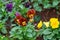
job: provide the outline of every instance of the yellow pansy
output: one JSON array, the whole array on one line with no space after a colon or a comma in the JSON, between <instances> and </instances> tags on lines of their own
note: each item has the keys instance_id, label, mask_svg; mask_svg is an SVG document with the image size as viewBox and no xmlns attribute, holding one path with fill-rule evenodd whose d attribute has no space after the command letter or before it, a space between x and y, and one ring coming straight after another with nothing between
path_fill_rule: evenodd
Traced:
<instances>
[{"instance_id":1,"label":"yellow pansy","mask_svg":"<svg viewBox=\"0 0 60 40\"><path fill-rule=\"evenodd\" d=\"M45 27L49 27L49 22L42 22L47 26Z\"/></svg>"},{"instance_id":2,"label":"yellow pansy","mask_svg":"<svg viewBox=\"0 0 60 40\"><path fill-rule=\"evenodd\" d=\"M42 26L42 21L40 21L37 26L37 27L39 30Z\"/></svg>"},{"instance_id":3,"label":"yellow pansy","mask_svg":"<svg viewBox=\"0 0 60 40\"><path fill-rule=\"evenodd\" d=\"M51 18L50 21L50 26L54 29L59 27L59 23L58 18Z\"/></svg>"}]
</instances>

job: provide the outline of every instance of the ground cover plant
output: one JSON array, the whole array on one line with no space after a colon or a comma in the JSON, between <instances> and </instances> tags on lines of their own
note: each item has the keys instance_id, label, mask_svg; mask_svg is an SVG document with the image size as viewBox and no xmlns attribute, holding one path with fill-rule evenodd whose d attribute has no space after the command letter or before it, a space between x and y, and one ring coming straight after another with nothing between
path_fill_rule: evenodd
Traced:
<instances>
[{"instance_id":1,"label":"ground cover plant","mask_svg":"<svg viewBox=\"0 0 60 40\"><path fill-rule=\"evenodd\" d=\"M0 40L60 40L60 0L0 0Z\"/></svg>"}]
</instances>

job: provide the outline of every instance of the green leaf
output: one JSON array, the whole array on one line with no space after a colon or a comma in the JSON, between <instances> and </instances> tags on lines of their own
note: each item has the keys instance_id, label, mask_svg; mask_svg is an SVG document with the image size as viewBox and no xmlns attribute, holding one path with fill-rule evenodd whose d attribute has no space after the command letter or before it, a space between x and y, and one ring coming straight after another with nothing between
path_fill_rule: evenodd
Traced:
<instances>
[{"instance_id":1,"label":"green leaf","mask_svg":"<svg viewBox=\"0 0 60 40\"><path fill-rule=\"evenodd\" d=\"M36 32L34 32L31 34L35 37L36 36Z\"/></svg>"},{"instance_id":2,"label":"green leaf","mask_svg":"<svg viewBox=\"0 0 60 40\"><path fill-rule=\"evenodd\" d=\"M43 38L44 40L48 40L46 36L43 36Z\"/></svg>"},{"instance_id":3,"label":"green leaf","mask_svg":"<svg viewBox=\"0 0 60 40\"><path fill-rule=\"evenodd\" d=\"M32 29L29 29L26 31L32 33Z\"/></svg>"},{"instance_id":4,"label":"green leaf","mask_svg":"<svg viewBox=\"0 0 60 40\"><path fill-rule=\"evenodd\" d=\"M52 5L54 7L58 5L59 3L59 1L57 0L53 0Z\"/></svg>"},{"instance_id":5,"label":"green leaf","mask_svg":"<svg viewBox=\"0 0 60 40\"><path fill-rule=\"evenodd\" d=\"M41 29L39 30L40 32L39 31L40 35L44 35L43 34L44 29Z\"/></svg>"},{"instance_id":6,"label":"green leaf","mask_svg":"<svg viewBox=\"0 0 60 40\"><path fill-rule=\"evenodd\" d=\"M0 7L4 6L3 5L3 4L0 0Z\"/></svg>"},{"instance_id":7,"label":"green leaf","mask_svg":"<svg viewBox=\"0 0 60 40\"><path fill-rule=\"evenodd\" d=\"M38 5L38 3L33 3L33 7L37 7Z\"/></svg>"},{"instance_id":8,"label":"green leaf","mask_svg":"<svg viewBox=\"0 0 60 40\"><path fill-rule=\"evenodd\" d=\"M50 35L47 35L47 39L50 39L51 40L55 34L51 33Z\"/></svg>"},{"instance_id":9,"label":"green leaf","mask_svg":"<svg viewBox=\"0 0 60 40\"><path fill-rule=\"evenodd\" d=\"M54 35L55 34L58 34L59 33L58 29L57 29L53 30Z\"/></svg>"},{"instance_id":10,"label":"green leaf","mask_svg":"<svg viewBox=\"0 0 60 40\"><path fill-rule=\"evenodd\" d=\"M57 38L60 38L60 32L57 36Z\"/></svg>"},{"instance_id":11,"label":"green leaf","mask_svg":"<svg viewBox=\"0 0 60 40\"><path fill-rule=\"evenodd\" d=\"M18 6L22 9L24 9L24 6L21 4Z\"/></svg>"},{"instance_id":12,"label":"green leaf","mask_svg":"<svg viewBox=\"0 0 60 40\"><path fill-rule=\"evenodd\" d=\"M42 11L42 8L38 6L34 8L36 11Z\"/></svg>"},{"instance_id":13,"label":"green leaf","mask_svg":"<svg viewBox=\"0 0 60 40\"><path fill-rule=\"evenodd\" d=\"M35 0L30 0L32 2Z\"/></svg>"},{"instance_id":14,"label":"green leaf","mask_svg":"<svg viewBox=\"0 0 60 40\"><path fill-rule=\"evenodd\" d=\"M51 6L51 4L44 4L44 8L50 8Z\"/></svg>"},{"instance_id":15,"label":"green leaf","mask_svg":"<svg viewBox=\"0 0 60 40\"><path fill-rule=\"evenodd\" d=\"M0 28L4 27L5 26L3 22L0 21Z\"/></svg>"},{"instance_id":16,"label":"green leaf","mask_svg":"<svg viewBox=\"0 0 60 40\"><path fill-rule=\"evenodd\" d=\"M7 32L6 28L4 26L1 30L3 34L6 34Z\"/></svg>"},{"instance_id":17,"label":"green leaf","mask_svg":"<svg viewBox=\"0 0 60 40\"><path fill-rule=\"evenodd\" d=\"M20 29L20 27L18 26L13 28L12 27L11 31L17 31L15 30Z\"/></svg>"},{"instance_id":18,"label":"green leaf","mask_svg":"<svg viewBox=\"0 0 60 40\"><path fill-rule=\"evenodd\" d=\"M41 4L42 4L42 0L38 0L38 3Z\"/></svg>"},{"instance_id":19,"label":"green leaf","mask_svg":"<svg viewBox=\"0 0 60 40\"><path fill-rule=\"evenodd\" d=\"M42 11L42 8L37 4L39 3L34 3L33 6L36 11Z\"/></svg>"},{"instance_id":20,"label":"green leaf","mask_svg":"<svg viewBox=\"0 0 60 40\"><path fill-rule=\"evenodd\" d=\"M51 40L56 40L56 38L52 38Z\"/></svg>"},{"instance_id":21,"label":"green leaf","mask_svg":"<svg viewBox=\"0 0 60 40\"><path fill-rule=\"evenodd\" d=\"M32 38L34 36L30 33L25 34L28 36L26 37Z\"/></svg>"},{"instance_id":22,"label":"green leaf","mask_svg":"<svg viewBox=\"0 0 60 40\"><path fill-rule=\"evenodd\" d=\"M51 34L51 33L50 29L45 29L43 32L44 36L45 35Z\"/></svg>"}]
</instances>

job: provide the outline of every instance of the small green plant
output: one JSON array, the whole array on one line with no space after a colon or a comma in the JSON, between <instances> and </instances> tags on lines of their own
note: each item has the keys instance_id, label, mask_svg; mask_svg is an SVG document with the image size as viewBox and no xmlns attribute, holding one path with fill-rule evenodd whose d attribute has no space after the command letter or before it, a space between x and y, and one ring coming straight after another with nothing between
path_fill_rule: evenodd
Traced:
<instances>
[{"instance_id":1,"label":"small green plant","mask_svg":"<svg viewBox=\"0 0 60 40\"><path fill-rule=\"evenodd\" d=\"M37 36L37 32L35 30L34 25L33 25L30 23L28 23L27 26L17 26L11 29L10 33L10 37L15 38L13 39L24 40L35 40Z\"/></svg>"}]
</instances>

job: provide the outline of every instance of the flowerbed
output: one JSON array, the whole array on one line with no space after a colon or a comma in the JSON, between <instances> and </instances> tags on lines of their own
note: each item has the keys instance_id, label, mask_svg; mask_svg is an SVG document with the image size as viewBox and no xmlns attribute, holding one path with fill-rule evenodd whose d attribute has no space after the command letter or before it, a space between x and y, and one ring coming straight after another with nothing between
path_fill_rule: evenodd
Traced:
<instances>
[{"instance_id":1,"label":"flowerbed","mask_svg":"<svg viewBox=\"0 0 60 40\"><path fill-rule=\"evenodd\" d=\"M60 0L1 0L0 3L0 40L60 40L60 8L59 10L60 6Z\"/></svg>"}]
</instances>

